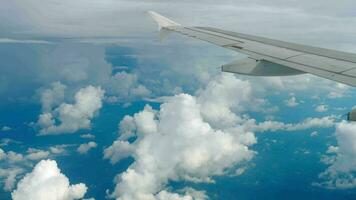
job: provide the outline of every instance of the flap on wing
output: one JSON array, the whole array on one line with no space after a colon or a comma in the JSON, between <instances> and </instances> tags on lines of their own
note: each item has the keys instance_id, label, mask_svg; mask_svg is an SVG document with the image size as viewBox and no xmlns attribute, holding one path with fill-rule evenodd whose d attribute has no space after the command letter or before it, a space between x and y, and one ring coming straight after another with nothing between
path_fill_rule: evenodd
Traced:
<instances>
[{"instance_id":1,"label":"flap on wing","mask_svg":"<svg viewBox=\"0 0 356 200\"><path fill-rule=\"evenodd\" d=\"M289 67L274 63L264 60L257 60L249 58L244 59L238 60L228 64L222 66L222 71L246 75L257 76L286 76L304 74L305 72L290 68Z\"/></svg>"}]
</instances>

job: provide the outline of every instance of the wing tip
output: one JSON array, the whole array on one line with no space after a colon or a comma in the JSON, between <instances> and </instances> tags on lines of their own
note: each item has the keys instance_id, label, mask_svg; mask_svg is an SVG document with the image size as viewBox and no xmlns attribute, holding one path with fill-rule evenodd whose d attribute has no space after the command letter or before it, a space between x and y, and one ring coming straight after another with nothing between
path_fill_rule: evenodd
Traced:
<instances>
[{"instance_id":1,"label":"wing tip","mask_svg":"<svg viewBox=\"0 0 356 200\"><path fill-rule=\"evenodd\" d=\"M166 17L165 17L158 13L154 11L147 11L147 14L159 25L159 29L172 26L181 26L181 25Z\"/></svg>"}]
</instances>

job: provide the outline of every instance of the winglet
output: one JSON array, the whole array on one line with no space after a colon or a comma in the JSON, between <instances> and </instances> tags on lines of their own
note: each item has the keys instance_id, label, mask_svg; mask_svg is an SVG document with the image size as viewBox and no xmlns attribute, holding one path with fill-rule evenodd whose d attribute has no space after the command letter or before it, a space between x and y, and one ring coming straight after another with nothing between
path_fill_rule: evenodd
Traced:
<instances>
[{"instance_id":1,"label":"winglet","mask_svg":"<svg viewBox=\"0 0 356 200\"><path fill-rule=\"evenodd\" d=\"M181 26L181 25L161 15L153 11L148 11L148 14L157 22L159 26L159 30L162 30L160 29L168 27L173 26Z\"/></svg>"}]
</instances>

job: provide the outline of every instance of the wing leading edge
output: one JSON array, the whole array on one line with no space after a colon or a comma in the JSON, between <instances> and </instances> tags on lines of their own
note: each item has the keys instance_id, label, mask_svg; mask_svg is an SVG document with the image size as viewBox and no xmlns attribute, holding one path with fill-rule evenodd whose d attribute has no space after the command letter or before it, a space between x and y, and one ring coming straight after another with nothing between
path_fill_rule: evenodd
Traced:
<instances>
[{"instance_id":1,"label":"wing leading edge","mask_svg":"<svg viewBox=\"0 0 356 200\"><path fill-rule=\"evenodd\" d=\"M250 59L254 60L255 62L239 61L222 66L223 71L250 75L267 76L274 76L293 75L297 74L308 73L356 87L356 54L297 44L239 33L232 32L208 27L189 27L183 26L157 13L150 11L149 13L152 17L159 25L161 32L165 32L169 31L178 33L207 42L238 52L248 55Z\"/></svg>"}]
</instances>

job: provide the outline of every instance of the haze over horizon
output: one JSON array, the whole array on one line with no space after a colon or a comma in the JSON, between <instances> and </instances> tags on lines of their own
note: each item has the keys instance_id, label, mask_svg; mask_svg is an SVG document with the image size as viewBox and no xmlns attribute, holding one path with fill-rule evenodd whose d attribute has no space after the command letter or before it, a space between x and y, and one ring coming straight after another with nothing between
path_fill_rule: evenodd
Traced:
<instances>
[{"instance_id":1,"label":"haze over horizon","mask_svg":"<svg viewBox=\"0 0 356 200\"><path fill-rule=\"evenodd\" d=\"M163 42L159 41L156 23L146 15L148 10L154 10L185 25L214 27L287 41L356 53L356 25L355 1L300 1L224 0L219 2L208 0L187 1L133 0L72 1L68 0L2 0L0 7L0 199L29 200L117 199L122 200L191 200L222 199L226 200L277 199L352 199L356 194L356 123L346 121L345 114L355 107L355 88L307 74L287 77L253 77L220 72L220 66L246 56L206 43L187 38L173 33Z\"/></svg>"}]
</instances>

